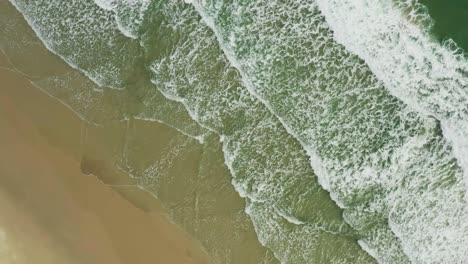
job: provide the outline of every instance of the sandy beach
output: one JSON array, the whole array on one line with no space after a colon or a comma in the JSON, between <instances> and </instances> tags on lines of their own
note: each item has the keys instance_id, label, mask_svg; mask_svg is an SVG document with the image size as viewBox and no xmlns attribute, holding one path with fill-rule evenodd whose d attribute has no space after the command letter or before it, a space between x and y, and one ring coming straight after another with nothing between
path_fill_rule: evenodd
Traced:
<instances>
[{"instance_id":1,"label":"sandy beach","mask_svg":"<svg viewBox=\"0 0 468 264\"><path fill-rule=\"evenodd\" d=\"M133 263L210 263L209 259L199 244L178 227L170 222L156 200L135 187L128 187L124 193L134 198L131 202L95 176L82 174L83 167L78 159L80 150L80 135L83 122L67 108L32 86L30 82L17 73L7 69L8 64L3 57L0 61L0 209L0 263ZM152 199L151 210L142 210L147 204L148 199Z\"/></svg>"}]
</instances>

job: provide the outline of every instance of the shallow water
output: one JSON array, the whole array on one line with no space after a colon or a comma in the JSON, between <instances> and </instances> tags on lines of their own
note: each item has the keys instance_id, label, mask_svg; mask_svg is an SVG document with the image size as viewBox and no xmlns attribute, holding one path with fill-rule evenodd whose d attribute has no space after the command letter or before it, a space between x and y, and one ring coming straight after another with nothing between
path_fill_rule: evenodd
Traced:
<instances>
[{"instance_id":1,"label":"shallow water","mask_svg":"<svg viewBox=\"0 0 468 264\"><path fill-rule=\"evenodd\" d=\"M468 154L468 61L457 49L457 40L463 49L463 25L459 15L453 15L452 31L437 27L438 15L434 13L436 27L430 28L434 6L429 4L429 13L416 1L336 0L270 1L143 1L76 1L66 6L60 1L35 2L11 0L47 48L90 79L75 71L62 73L38 72L37 86L45 87L91 123L126 122L125 142L116 161L119 168L130 174L142 186L164 201L174 218L204 242L219 263L269 263L275 261L271 254L283 263L386 263L465 263L468 240ZM165 139L161 136L150 138L139 132L144 120L159 122L178 135ZM238 224L234 238L216 246L227 231L225 222ZM13 41L2 44L2 49L14 53L28 48ZM167 148L161 153L152 152L151 144L167 140ZM258 248L253 259L242 258L250 248ZM245 231L251 246L241 245L239 238ZM451 37L456 41L443 44L433 36L443 39ZM195 171L198 178L191 178L186 170ZM270 249L264 252L258 242ZM224 192L231 194L222 199Z\"/></svg>"},{"instance_id":2,"label":"shallow water","mask_svg":"<svg viewBox=\"0 0 468 264\"><path fill-rule=\"evenodd\" d=\"M38 88L67 105L79 116L85 120L84 125L72 134L82 135L80 147L55 136L50 142L59 142L61 146L71 150L82 163L82 172L95 174L105 183L111 186L125 197L150 213L156 201L148 201L134 195L133 187L136 185L149 191L161 201L172 220L199 241L216 263L277 263L272 253L259 243L250 220L244 211L245 204L231 185L229 172L222 159L222 153L218 141L211 134L202 145L199 141L207 132L190 119L182 107L178 107L159 111L164 105L153 105L150 109L142 107L133 95L124 91L100 87L47 51L21 17L7 1L0 4L0 22L2 30L0 34L0 48L8 55L16 70L22 73ZM147 99L155 103L163 104L165 99L170 108L172 103L156 93ZM50 131L48 124L58 120L50 119L40 125L52 135L61 134ZM115 173L127 175L125 179L113 176Z\"/></svg>"}]
</instances>

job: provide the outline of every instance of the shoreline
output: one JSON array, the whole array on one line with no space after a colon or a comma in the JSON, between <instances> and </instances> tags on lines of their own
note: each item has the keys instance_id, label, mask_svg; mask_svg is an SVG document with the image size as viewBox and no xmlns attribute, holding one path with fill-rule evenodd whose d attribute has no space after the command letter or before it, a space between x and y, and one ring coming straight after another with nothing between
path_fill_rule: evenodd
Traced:
<instances>
[{"instance_id":1,"label":"shoreline","mask_svg":"<svg viewBox=\"0 0 468 264\"><path fill-rule=\"evenodd\" d=\"M185 232L166 217L163 209L155 198L137 187L115 188L104 183L100 178L108 176L119 184L127 184L129 180L115 175L106 175L96 176L83 174L80 168L83 164L79 161L82 121L71 110L33 85L23 77L11 70L5 69L5 59L1 57L0 77L2 81L0 92L0 143L2 147L0 151L0 208L4 215L0 221L0 259L10 256L13 263L77 263L209 263L209 258L200 245ZM102 170L103 175L110 170ZM144 210L150 206L152 210Z\"/></svg>"}]
</instances>

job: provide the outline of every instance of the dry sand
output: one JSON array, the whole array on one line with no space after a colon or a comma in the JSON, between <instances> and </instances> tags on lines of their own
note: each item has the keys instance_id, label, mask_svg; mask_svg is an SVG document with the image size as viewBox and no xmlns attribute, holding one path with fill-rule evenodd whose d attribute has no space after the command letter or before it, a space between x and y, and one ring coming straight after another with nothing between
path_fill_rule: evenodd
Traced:
<instances>
[{"instance_id":1,"label":"dry sand","mask_svg":"<svg viewBox=\"0 0 468 264\"><path fill-rule=\"evenodd\" d=\"M131 264L150 263L208 263L209 259L198 244L185 233L166 218L162 209L155 209L156 199L152 205L151 213L139 209L148 206L148 195L136 189L129 189L126 193L135 198L132 202L141 201L141 206L131 203L96 177L83 175L80 169L80 162L76 159L80 146L80 129L83 123L67 108L38 90L20 75L4 68L5 61L0 60L0 263L62 263L127 263ZM66 147L58 148L57 142Z\"/></svg>"}]
</instances>

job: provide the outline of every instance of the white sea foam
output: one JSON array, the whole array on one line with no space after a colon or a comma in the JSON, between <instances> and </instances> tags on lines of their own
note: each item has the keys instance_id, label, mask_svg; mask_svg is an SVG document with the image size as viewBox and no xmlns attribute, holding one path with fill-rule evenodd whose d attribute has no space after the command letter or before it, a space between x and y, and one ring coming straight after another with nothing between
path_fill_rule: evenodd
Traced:
<instances>
[{"instance_id":1,"label":"white sea foam","mask_svg":"<svg viewBox=\"0 0 468 264\"><path fill-rule=\"evenodd\" d=\"M455 43L451 42L447 45L441 45L430 36L428 23L423 24L419 21L427 21L431 18L416 1L401 1L397 7L389 1L358 0L348 1L318 0L320 8L334 32L335 39L352 52L364 59L376 76L384 82L386 87L391 93L422 114L435 117L440 121L443 134L450 144L454 155L463 169L465 189L465 200L468 202L468 62L460 52ZM448 213L440 214L463 222L456 224L459 229L431 229L422 222L416 223L421 227L401 232L400 227L393 227L398 236L408 238L407 232L412 232L417 237L423 237L429 234L435 234L431 238L437 246L426 250L413 247L419 244L415 241L403 244L412 260L427 263L440 263L444 262L461 263L467 261L465 249L458 247L462 244L468 244L468 234L466 225L461 224L468 221L466 208L461 207L459 216ZM450 200L449 193L444 196L439 199ZM453 206L454 202L446 202ZM428 201L434 197L427 197Z\"/></svg>"},{"instance_id":2,"label":"white sea foam","mask_svg":"<svg viewBox=\"0 0 468 264\"><path fill-rule=\"evenodd\" d=\"M93 75L87 71L81 69L75 64L73 60L62 55L56 51L55 50L52 46L52 45L47 38L43 33L38 25L34 22L32 17L24 14L25 10L19 6L19 1L15 0L9 0L16 8L16 9L22 13L25 19L34 31L35 33L45 46L46 48L64 60L69 65L73 68L82 71L88 78L92 80L96 83L101 86L104 86L104 83L97 77Z\"/></svg>"},{"instance_id":3,"label":"white sea foam","mask_svg":"<svg viewBox=\"0 0 468 264\"><path fill-rule=\"evenodd\" d=\"M364 237L358 242L380 261L404 263L408 258L419 261L427 250L434 250L425 260L435 260L438 249L457 254L462 250L455 245L465 243L466 204L459 196L465 193L459 184L460 170L452 161L451 148L437 134L435 122L429 118L421 118L383 91L381 83L371 76L366 66L335 43L315 4L305 1L258 3L254 1L228 4L206 0L192 3L216 34L215 38L192 9L181 1L170 1L161 6L164 17L162 28L178 36L177 40L147 67L153 72L152 81L166 98L182 103L192 118L204 127L221 135L225 162L233 176L233 184L250 205L248 211L261 242L272 249L280 260L286 263L308 263L316 257L344 257L336 252L323 252L331 242L346 254L351 254L361 263L369 260L358 248L340 235L353 233L341 220L326 216L335 207L324 197L317 199L316 193L324 193L316 184L303 150L292 137L296 138L306 150L319 181L345 211L345 217ZM123 13L110 1L101 2L86 20L93 25L102 14L112 26L112 32L118 32L119 23L114 23ZM130 25L128 35L137 37L142 24L137 21L133 24L131 15L119 27ZM143 99L145 107L156 106L160 101L157 96ZM42 32L55 23L35 22ZM149 51L156 43L137 42ZM445 132L457 123L455 118L453 123L441 124ZM143 19L138 4L131 13ZM93 38L110 32L104 26ZM46 40L60 47L59 37ZM227 57L228 62L217 47L216 37ZM449 238L449 243L440 248L441 241ZM34 8L29 16L41 16ZM169 106L154 111L171 111ZM313 205L316 200L329 205ZM146 112L140 116L153 118ZM22 5L23 11L31 6Z\"/></svg>"},{"instance_id":4,"label":"white sea foam","mask_svg":"<svg viewBox=\"0 0 468 264\"><path fill-rule=\"evenodd\" d=\"M94 0L95 3L101 8L105 10L110 11L114 9L116 5L117 0Z\"/></svg>"},{"instance_id":5,"label":"white sea foam","mask_svg":"<svg viewBox=\"0 0 468 264\"><path fill-rule=\"evenodd\" d=\"M148 8L151 3L151 0L118 0L120 1L112 0L94 0L97 5L105 10L113 12L116 24L121 33L126 36L133 39L138 39L138 33L143 23L145 14Z\"/></svg>"},{"instance_id":6,"label":"white sea foam","mask_svg":"<svg viewBox=\"0 0 468 264\"><path fill-rule=\"evenodd\" d=\"M429 15L417 1L400 1L395 3L391 1L363 0L317 0L318 4L328 23L333 30L335 39L342 44L350 51L356 54L366 61L373 73L385 83L385 87L394 95L416 110L427 116L433 116L442 122L444 135L452 144L454 153L464 170L465 185L468 191L468 61L464 58L456 44L452 42L442 45L435 41L430 35L428 23L422 24L421 21L430 21Z\"/></svg>"},{"instance_id":7,"label":"white sea foam","mask_svg":"<svg viewBox=\"0 0 468 264\"><path fill-rule=\"evenodd\" d=\"M9 0L13 5L21 12L28 23L48 49L59 56L72 67L81 71L90 79L99 85L105 87L119 89L123 88L125 72L133 68L128 58L118 53L118 45L124 45L130 51L133 45L138 45L138 43L131 44L130 42L118 44L118 29L112 17L112 12L101 8L93 2L80 0L71 2L66 5L57 0L49 1L46 6L38 2L31 2L20 0ZM107 52L95 53L103 50Z\"/></svg>"},{"instance_id":8,"label":"white sea foam","mask_svg":"<svg viewBox=\"0 0 468 264\"><path fill-rule=\"evenodd\" d=\"M146 186L150 186L152 191L154 195L158 196L158 192L161 188L160 182L162 181L164 177L168 177L170 174L170 170L177 159L187 148L191 140L188 138L179 135L179 136L173 138L165 147L163 151L165 154L164 156L144 169L144 171L140 173L138 181L139 186L145 187Z\"/></svg>"},{"instance_id":9,"label":"white sea foam","mask_svg":"<svg viewBox=\"0 0 468 264\"><path fill-rule=\"evenodd\" d=\"M364 237L360 242L380 261L391 263L408 261L406 255L412 260L425 255L425 249L435 251L453 250L444 256L458 261L463 260L463 252L455 244L466 241L467 237L463 223L467 216L466 203L463 198L464 189L460 187L461 171L453 164L449 146L439 137L433 120L418 116L385 92L378 92L384 88L370 73L366 66L334 42L327 27L316 13L314 5L299 2L258 4L254 2L246 4L220 4L210 1L195 1L194 5L207 23L215 32L223 50L233 65L238 68L249 91L263 103L301 143L311 157L311 163L322 184L345 210L345 217L354 227L365 230ZM439 243L447 239L447 231L439 226L437 216L442 216L453 230L459 230L454 243L441 247ZM407 232L404 236L398 230L408 230L417 228L414 222L401 219L414 218L419 214L424 216L417 219L425 226L419 230L430 230L435 232ZM417 196L421 203L402 212L399 205L406 204ZM436 203L442 206L430 208L427 204ZM402 157L400 149L411 150ZM447 205L444 196L454 198ZM432 200L426 199L432 192L436 198ZM286 59L285 67L279 64ZM338 106L339 112L332 111ZM383 144L376 149L375 144ZM393 212L398 209L399 215ZM413 146L413 142L421 142ZM422 249L418 253L415 248Z\"/></svg>"},{"instance_id":10,"label":"white sea foam","mask_svg":"<svg viewBox=\"0 0 468 264\"><path fill-rule=\"evenodd\" d=\"M134 119L139 120L155 122L163 124L176 130L180 133L188 137L196 140L201 144L203 144L207 135L208 134L194 134L190 132L192 131L187 131L174 125L160 119L152 117L147 117L143 115L138 115L133 117Z\"/></svg>"},{"instance_id":11,"label":"white sea foam","mask_svg":"<svg viewBox=\"0 0 468 264\"><path fill-rule=\"evenodd\" d=\"M363 262L369 261L368 257L353 244L341 247L345 251L353 251L343 255L336 252L327 254L322 252L327 246L321 245L332 240L337 244L346 243L342 235L353 232L338 218L324 220L321 207L327 204L329 210L333 210L333 204L320 189L311 174L305 153L291 136L286 132L277 119L240 86L238 74L221 53L211 32L197 17L191 9L178 6L170 6L164 15L168 18L160 26L162 31L170 29L177 35L181 36L177 43L168 50L168 54L154 61L150 67L153 73L152 80L155 85L168 98L183 103L193 118L203 125L221 135L225 162L233 176L233 184L239 194L255 205L258 210L247 210L254 222L260 241L272 249L284 263L306 263L315 258L327 261L331 258L339 259L348 254ZM320 191L324 194L318 205L310 208ZM264 210L275 213L274 219L264 214ZM290 233L292 224L295 231ZM286 244L284 238L291 242Z\"/></svg>"}]
</instances>

